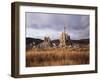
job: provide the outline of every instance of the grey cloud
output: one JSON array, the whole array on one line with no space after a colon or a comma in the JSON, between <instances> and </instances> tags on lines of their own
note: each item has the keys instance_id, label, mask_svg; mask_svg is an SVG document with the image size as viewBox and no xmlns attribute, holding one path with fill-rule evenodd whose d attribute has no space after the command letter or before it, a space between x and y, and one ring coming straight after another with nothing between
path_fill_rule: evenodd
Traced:
<instances>
[{"instance_id":1,"label":"grey cloud","mask_svg":"<svg viewBox=\"0 0 100 80\"><path fill-rule=\"evenodd\" d=\"M61 31L59 32L63 31L63 27L66 26L67 29L65 30L70 34L71 38L75 39L88 38L89 38L89 25L90 27L89 22L89 15L79 15L69 14L71 15L67 14L66 15L64 14L54 14L38 13L26 13L26 26L27 28L38 29L42 30L47 29L49 29L53 31L59 31L57 32Z\"/></svg>"}]
</instances>

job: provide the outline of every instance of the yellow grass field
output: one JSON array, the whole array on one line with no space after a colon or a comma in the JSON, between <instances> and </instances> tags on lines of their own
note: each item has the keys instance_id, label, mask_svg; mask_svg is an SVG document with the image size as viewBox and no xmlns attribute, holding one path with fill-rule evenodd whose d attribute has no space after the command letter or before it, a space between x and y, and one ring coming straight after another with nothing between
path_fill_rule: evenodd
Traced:
<instances>
[{"instance_id":1,"label":"yellow grass field","mask_svg":"<svg viewBox=\"0 0 100 80\"><path fill-rule=\"evenodd\" d=\"M37 49L37 48L26 51L26 67L33 67L40 66L38 67L43 66L53 66L68 65L74 65L85 64L89 64L89 48L85 47L87 48L59 48L53 49L55 48L41 49Z\"/></svg>"}]
</instances>

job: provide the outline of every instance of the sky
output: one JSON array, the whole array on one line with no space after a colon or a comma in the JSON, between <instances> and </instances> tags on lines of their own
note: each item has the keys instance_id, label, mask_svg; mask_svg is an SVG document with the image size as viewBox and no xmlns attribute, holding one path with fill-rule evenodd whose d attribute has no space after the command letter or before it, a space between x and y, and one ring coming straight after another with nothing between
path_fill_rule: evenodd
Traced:
<instances>
[{"instance_id":1,"label":"sky","mask_svg":"<svg viewBox=\"0 0 100 80\"><path fill-rule=\"evenodd\" d=\"M61 34L64 30L64 26L67 28L65 29L66 33L70 36L70 38L74 40L85 39L89 39L89 29L90 23L89 25L90 20L89 19L89 15L85 15L69 14L62 14L56 13L58 14L48 13L38 13L30 12L26 12L25 15L25 19L26 33L26 37L37 38L43 39L46 36L48 36L52 39L59 39Z\"/></svg>"}]
</instances>

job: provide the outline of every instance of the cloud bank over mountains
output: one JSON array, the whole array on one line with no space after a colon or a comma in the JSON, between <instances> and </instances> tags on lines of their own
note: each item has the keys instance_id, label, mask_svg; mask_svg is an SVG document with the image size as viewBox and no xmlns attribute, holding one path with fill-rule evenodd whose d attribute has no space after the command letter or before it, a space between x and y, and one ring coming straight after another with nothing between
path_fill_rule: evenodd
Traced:
<instances>
[{"instance_id":1,"label":"cloud bank over mountains","mask_svg":"<svg viewBox=\"0 0 100 80\"><path fill-rule=\"evenodd\" d=\"M68 33L70 35L71 39L77 40L80 39L88 39L89 37L89 29L90 23L89 25L90 20L89 19L89 15L82 15L66 14L56 14L40 13L32 13L28 12L25 14L26 24L26 37L40 38L43 39L45 35L46 36L50 36L51 39L55 39L59 38L60 35L64 28L65 25L66 29L66 33Z\"/></svg>"}]
</instances>

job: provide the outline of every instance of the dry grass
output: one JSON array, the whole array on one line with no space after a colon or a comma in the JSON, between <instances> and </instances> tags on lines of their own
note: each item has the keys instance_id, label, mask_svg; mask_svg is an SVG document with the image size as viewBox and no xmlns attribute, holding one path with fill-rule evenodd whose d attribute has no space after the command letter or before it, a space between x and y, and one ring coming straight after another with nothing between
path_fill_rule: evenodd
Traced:
<instances>
[{"instance_id":1,"label":"dry grass","mask_svg":"<svg viewBox=\"0 0 100 80\"><path fill-rule=\"evenodd\" d=\"M61 48L53 49L55 48L51 48L47 49L34 49L27 51L26 52L26 67L30 67L41 66L50 66L65 65L74 65L85 64L89 64L89 48Z\"/></svg>"}]
</instances>

